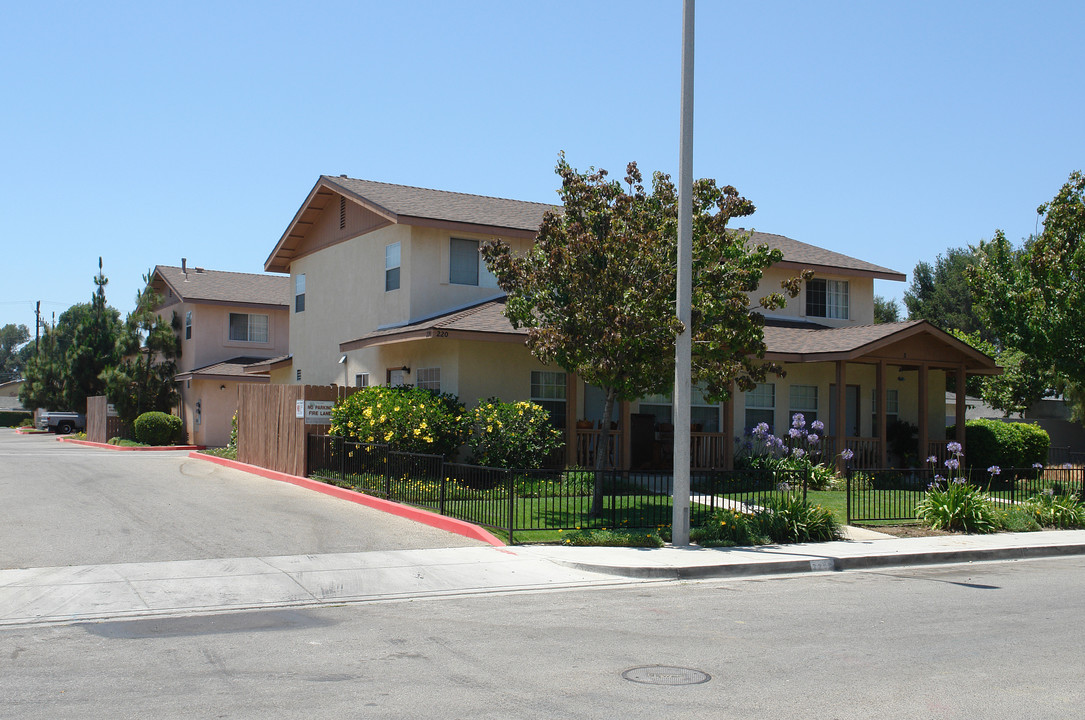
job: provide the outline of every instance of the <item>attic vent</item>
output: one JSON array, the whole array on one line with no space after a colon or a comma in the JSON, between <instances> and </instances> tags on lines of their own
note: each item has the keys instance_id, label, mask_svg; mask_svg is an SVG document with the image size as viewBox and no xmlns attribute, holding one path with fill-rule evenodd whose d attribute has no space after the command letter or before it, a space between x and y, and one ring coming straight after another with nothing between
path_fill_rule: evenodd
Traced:
<instances>
[{"instance_id":1,"label":"attic vent","mask_svg":"<svg viewBox=\"0 0 1085 720\"><path fill-rule=\"evenodd\" d=\"M345 197L341 196L339 206L339 229L345 229L346 221L346 201Z\"/></svg>"}]
</instances>

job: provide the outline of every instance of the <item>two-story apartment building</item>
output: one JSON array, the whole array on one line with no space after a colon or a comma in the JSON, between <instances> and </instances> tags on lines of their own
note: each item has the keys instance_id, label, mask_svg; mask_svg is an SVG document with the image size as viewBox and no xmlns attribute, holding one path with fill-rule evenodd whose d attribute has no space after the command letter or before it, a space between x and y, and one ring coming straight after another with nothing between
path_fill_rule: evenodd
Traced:
<instances>
[{"instance_id":1,"label":"two-story apartment building","mask_svg":"<svg viewBox=\"0 0 1085 720\"><path fill-rule=\"evenodd\" d=\"M180 325L181 352L176 378L181 396L180 415L191 443L208 446L224 446L229 442L232 417L237 409L239 385L245 383L268 383L268 376L245 373L246 367L287 353L289 315L287 303L291 280L284 276L229 272L189 267L183 259L181 267L156 265L151 277L151 285L162 299L157 313L168 319L176 315Z\"/></svg>"},{"instance_id":2,"label":"two-story apartment building","mask_svg":"<svg viewBox=\"0 0 1085 720\"><path fill-rule=\"evenodd\" d=\"M542 366L524 346L525 331L514 329L502 314L503 296L478 254L479 243L498 237L520 252L530 247L547 205L322 175L264 264L267 271L290 273L294 299L290 312L290 360L279 360L271 370L274 381L313 384L411 384L457 394L469 406L482 398L532 399L548 407L567 434L568 462L584 463L592 449L602 410L602 393L557 368ZM704 467L732 463L735 435L762 421L782 431L795 411L824 422L833 452L849 446L864 464L887 466L886 424L897 418L919 426L919 447L931 455L944 453L944 396L946 376L998 372L991 359L925 322L873 324L874 279L904 281L902 273L781 236L755 232L751 240L780 249L785 259L765 272L763 288L778 288L780 280L807 269L814 273L799 297L766 319L767 358L783 364L787 373L725 403L708 403L694 391L694 461ZM621 405L613 463L627 466L660 461L658 450L669 442L670 398L662 395Z\"/></svg>"}]
</instances>

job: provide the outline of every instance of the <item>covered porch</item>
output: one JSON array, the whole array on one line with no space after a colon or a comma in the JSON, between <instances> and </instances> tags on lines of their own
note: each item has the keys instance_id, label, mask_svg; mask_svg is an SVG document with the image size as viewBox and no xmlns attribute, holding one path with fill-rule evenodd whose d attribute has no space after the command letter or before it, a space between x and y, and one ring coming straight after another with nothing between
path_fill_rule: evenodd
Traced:
<instances>
[{"instance_id":1,"label":"covered porch","mask_svg":"<svg viewBox=\"0 0 1085 720\"><path fill-rule=\"evenodd\" d=\"M853 454L849 466L863 470L921 463L930 455L945 460L949 441L965 442L965 406L963 393L959 393L953 418L947 418L944 401L947 380L952 377L957 387L963 387L968 375L989 375L1001 372L992 359L923 320L897 323L829 329L765 324L766 358L785 366L785 377L760 385L754 393L737 393L716 408L718 421L712 422L712 407L701 405L700 418L710 422L696 423L691 427L691 467L696 470L734 469L737 442L756 422L766 422L778 436L785 434L795 412L803 412L809 421L818 418L825 427L819 443L821 456L843 467L841 452L846 448ZM567 464L590 467L603 447L608 469L663 469L671 467L674 430L669 421L669 405L655 398L620 404L612 427L605 432L598 421L584 421L587 399L577 397L592 391L569 375L567 389ZM954 437L947 438L946 427L955 424Z\"/></svg>"}]
</instances>

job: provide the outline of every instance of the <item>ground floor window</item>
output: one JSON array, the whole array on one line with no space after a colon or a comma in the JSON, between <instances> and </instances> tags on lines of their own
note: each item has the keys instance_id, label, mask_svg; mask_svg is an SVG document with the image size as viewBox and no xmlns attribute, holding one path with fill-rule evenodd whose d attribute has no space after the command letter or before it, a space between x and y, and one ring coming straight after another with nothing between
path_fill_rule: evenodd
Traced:
<instances>
[{"instance_id":1,"label":"ground floor window","mask_svg":"<svg viewBox=\"0 0 1085 720\"><path fill-rule=\"evenodd\" d=\"M360 373L355 375L355 387L369 387L369 373Z\"/></svg>"},{"instance_id":2,"label":"ground floor window","mask_svg":"<svg viewBox=\"0 0 1085 720\"><path fill-rule=\"evenodd\" d=\"M567 406L566 383L566 373L553 371L532 371L530 377L531 388L530 393L530 399L547 410L550 415L550 423L557 428L562 429L566 428L566 412Z\"/></svg>"},{"instance_id":3,"label":"ground floor window","mask_svg":"<svg viewBox=\"0 0 1085 720\"><path fill-rule=\"evenodd\" d=\"M419 368L416 372L415 383L417 387L431 390L439 393L441 390L441 376L439 366L432 368Z\"/></svg>"},{"instance_id":4,"label":"ground floor window","mask_svg":"<svg viewBox=\"0 0 1085 720\"><path fill-rule=\"evenodd\" d=\"M769 432L774 433L776 397L774 383L758 383L754 389L745 393L745 430L751 430L762 422L768 424Z\"/></svg>"},{"instance_id":5,"label":"ground floor window","mask_svg":"<svg viewBox=\"0 0 1085 720\"><path fill-rule=\"evenodd\" d=\"M694 385L691 394L691 424L699 432L720 432L720 411L718 403L712 403L707 400L702 389ZM654 416L657 426L662 424L673 425L673 403L671 393L646 396L641 399L639 407L642 414L650 414Z\"/></svg>"},{"instance_id":6,"label":"ground floor window","mask_svg":"<svg viewBox=\"0 0 1085 720\"><path fill-rule=\"evenodd\" d=\"M797 413L802 413L808 428L818 417L818 387L814 385L791 385L789 389L789 420Z\"/></svg>"},{"instance_id":7,"label":"ground floor window","mask_svg":"<svg viewBox=\"0 0 1085 720\"><path fill-rule=\"evenodd\" d=\"M886 417L887 427L893 425L899 418L899 390L895 389L886 389ZM872 421L871 426L873 431L873 435L880 436L880 429L878 425L878 395L877 390L875 387L872 391Z\"/></svg>"}]
</instances>

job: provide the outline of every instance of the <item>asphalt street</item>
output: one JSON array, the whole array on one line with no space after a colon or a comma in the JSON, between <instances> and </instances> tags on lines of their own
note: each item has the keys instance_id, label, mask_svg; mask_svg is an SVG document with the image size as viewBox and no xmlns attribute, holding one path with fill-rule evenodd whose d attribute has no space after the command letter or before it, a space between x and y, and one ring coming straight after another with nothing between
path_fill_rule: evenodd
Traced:
<instances>
[{"instance_id":1,"label":"asphalt street","mask_svg":"<svg viewBox=\"0 0 1085 720\"><path fill-rule=\"evenodd\" d=\"M0 429L0 569L186 560L476 546L483 543L289 485L187 457L187 452L119 452L61 443L53 435L18 435L10 429Z\"/></svg>"},{"instance_id":2,"label":"asphalt street","mask_svg":"<svg viewBox=\"0 0 1085 720\"><path fill-rule=\"evenodd\" d=\"M1081 676L1085 558L1064 558L736 579L645 583L615 587L406 600L328 607L121 620L61 626L0 628L0 716L15 718L255 718L311 716L333 718L717 718L934 718L1035 719L1080 717L1085 698ZM671 679L686 670L701 673L699 684L667 685L632 682L626 676Z\"/></svg>"}]
</instances>

